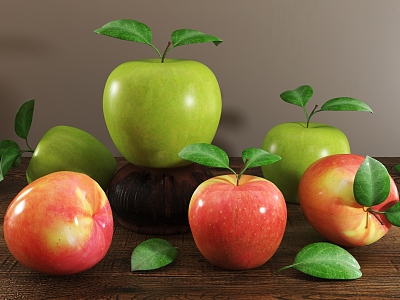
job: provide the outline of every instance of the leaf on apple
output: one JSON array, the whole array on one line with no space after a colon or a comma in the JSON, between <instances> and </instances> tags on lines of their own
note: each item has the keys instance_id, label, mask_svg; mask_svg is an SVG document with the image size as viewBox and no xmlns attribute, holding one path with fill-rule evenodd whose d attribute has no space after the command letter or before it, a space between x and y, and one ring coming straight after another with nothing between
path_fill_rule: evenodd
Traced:
<instances>
[{"instance_id":1,"label":"leaf on apple","mask_svg":"<svg viewBox=\"0 0 400 300\"><path fill-rule=\"evenodd\" d=\"M16 149L12 147L8 148L2 153L0 161L0 181L4 180L4 175L8 173L9 169L13 166L15 160L19 157L20 153L17 149Z\"/></svg>"},{"instance_id":2,"label":"leaf on apple","mask_svg":"<svg viewBox=\"0 0 400 300\"><path fill-rule=\"evenodd\" d=\"M370 207L381 203L385 201L388 196L390 192L390 179L389 174L386 168L382 163L375 159L368 156L367 155L365 159L357 171L355 177L353 185L354 196L356 201L361 205Z\"/></svg>"},{"instance_id":3,"label":"leaf on apple","mask_svg":"<svg viewBox=\"0 0 400 300\"><path fill-rule=\"evenodd\" d=\"M181 158L209 167L224 168L230 169L229 164L229 158L226 152L220 148L214 145L205 143L198 143L192 144L187 146L181 150L178 154Z\"/></svg>"},{"instance_id":4,"label":"leaf on apple","mask_svg":"<svg viewBox=\"0 0 400 300\"><path fill-rule=\"evenodd\" d=\"M363 275L360 270L360 266L356 259L346 250L336 245L325 242L320 242L306 245L295 257L293 264L282 268L275 272L278 273L289 268L293 268L299 271L312 276L324 279L345 280L350 280L359 278Z\"/></svg>"},{"instance_id":5,"label":"leaf on apple","mask_svg":"<svg viewBox=\"0 0 400 300\"><path fill-rule=\"evenodd\" d=\"M171 245L168 241L158 238L153 238L145 241L140 244L136 247L132 253L131 260L131 271L137 271L152 270L160 268L169 264L175 260L177 256L177 249Z\"/></svg>"},{"instance_id":6,"label":"leaf on apple","mask_svg":"<svg viewBox=\"0 0 400 300\"><path fill-rule=\"evenodd\" d=\"M122 19L120 20L115 20L107 23L94 31L95 33L123 40L131 41L146 44L151 44L152 38L152 33L150 28L145 24L138 21L126 19Z\"/></svg>"},{"instance_id":7,"label":"leaf on apple","mask_svg":"<svg viewBox=\"0 0 400 300\"><path fill-rule=\"evenodd\" d=\"M172 47L176 47L189 44L201 43L208 42L212 42L217 46L221 43L223 43L221 39L215 36L205 34L199 31L194 30L190 29L178 29L180 30L175 30L171 35Z\"/></svg>"},{"instance_id":8,"label":"leaf on apple","mask_svg":"<svg viewBox=\"0 0 400 300\"><path fill-rule=\"evenodd\" d=\"M245 162L245 167L242 169L241 174L243 174L247 168L249 168L261 166L268 165L280 160L282 158L279 156L274 154L270 154L270 153L262 149L258 148L246 148L242 153L242 157L244 164Z\"/></svg>"},{"instance_id":9,"label":"leaf on apple","mask_svg":"<svg viewBox=\"0 0 400 300\"><path fill-rule=\"evenodd\" d=\"M11 140L3 140L1 141L0 142L0 157L2 157L3 153L9 148L15 148L20 154L14 161L12 165L13 167L17 167L20 166L21 162L20 158L21 156L20 150L21 150L18 144L15 142Z\"/></svg>"},{"instance_id":10,"label":"leaf on apple","mask_svg":"<svg viewBox=\"0 0 400 300\"><path fill-rule=\"evenodd\" d=\"M329 100L323 104L320 110L321 111L360 111L369 112L373 113L372 109L365 103L357 99L348 97L340 97Z\"/></svg>"},{"instance_id":11,"label":"leaf on apple","mask_svg":"<svg viewBox=\"0 0 400 300\"><path fill-rule=\"evenodd\" d=\"M400 226L400 202L398 202L392 206L387 210L386 209L385 215L389 222L395 226Z\"/></svg>"},{"instance_id":12,"label":"leaf on apple","mask_svg":"<svg viewBox=\"0 0 400 300\"><path fill-rule=\"evenodd\" d=\"M18 110L15 119L14 125L16 134L21 138L23 139L27 139L28 135L31 125L33 117L34 108L34 104L35 100L34 99L30 99L22 104Z\"/></svg>"},{"instance_id":13,"label":"leaf on apple","mask_svg":"<svg viewBox=\"0 0 400 300\"><path fill-rule=\"evenodd\" d=\"M307 85L303 85L293 90L289 90L284 92L280 95L281 99L288 103L296 105L304 108L313 95L313 90L311 86Z\"/></svg>"},{"instance_id":14,"label":"leaf on apple","mask_svg":"<svg viewBox=\"0 0 400 300\"><path fill-rule=\"evenodd\" d=\"M159 50L151 43L152 39L152 32L150 28L145 24L136 20L124 19L116 20L107 23L100 28L96 29L94 33L103 35L123 40L141 43L146 44L150 46L157 51L157 53L161 59L161 54Z\"/></svg>"}]
</instances>

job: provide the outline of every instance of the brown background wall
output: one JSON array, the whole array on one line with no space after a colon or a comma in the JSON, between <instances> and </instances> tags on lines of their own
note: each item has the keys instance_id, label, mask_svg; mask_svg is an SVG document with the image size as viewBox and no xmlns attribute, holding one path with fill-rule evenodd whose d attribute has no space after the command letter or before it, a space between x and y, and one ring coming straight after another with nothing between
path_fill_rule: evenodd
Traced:
<instances>
[{"instance_id":1,"label":"brown background wall","mask_svg":"<svg viewBox=\"0 0 400 300\"><path fill-rule=\"evenodd\" d=\"M400 156L397 115L400 110L399 96L400 68L400 1L349 0L298 0L170 0L166 1L146 0L84 0L55 1L51 0L0 0L0 108L1 116L0 139L16 139L13 129L13 120L16 110L26 100L36 97L36 107L31 133L30 142L34 147L45 131L56 125L70 125L86 130L101 140L115 155L119 155L108 134L102 115L102 92L107 76L116 66L125 61L157 56L150 46L117 40L94 34L93 30L112 20L126 18L139 20L150 26L153 32L153 44L163 50L173 29L190 28L220 37L225 41L217 47L209 43L179 47L169 53L169 57L186 58L201 61L212 69L219 80L223 96L223 115L214 143L224 148L232 156L238 156L245 147L259 147L267 131L277 123L305 120L301 108L284 103L279 97L279 93L307 83L314 88L314 95L309 104L309 110L316 104L338 96L349 96L361 99L372 107L374 114L351 112L323 112L316 115L313 121L331 124L343 130L349 138L354 153L375 156Z\"/></svg>"}]
</instances>

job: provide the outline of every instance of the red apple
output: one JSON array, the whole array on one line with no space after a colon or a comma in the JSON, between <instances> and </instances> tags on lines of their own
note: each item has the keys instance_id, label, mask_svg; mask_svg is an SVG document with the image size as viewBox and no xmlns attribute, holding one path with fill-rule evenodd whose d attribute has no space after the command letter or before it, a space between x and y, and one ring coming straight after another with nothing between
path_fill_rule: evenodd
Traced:
<instances>
[{"instance_id":1,"label":"red apple","mask_svg":"<svg viewBox=\"0 0 400 300\"><path fill-rule=\"evenodd\" d=\"M60 171L42 177L34 181L21 190L10 204L4 218L4 237L8 248L17 261L26 267L39 272L55 275L63 275L72 274L84 271L95 265L104 257L110 246L113 234L113 223L112 212L107 198L103 190L96 181L84 174L70 171Z\"/></svg>"},{"instance_id":2,"label":"red apple","mask_svg":"<svg viewBox=\"0 0 400 300\"><path fill-rule=\"evenodd\" d=\"M255 268L265 264L274 254L280 245L286 227L287 211L285 200L279 189L272 183L263 178L249 175L242 175L237 186L237 177L233 174L214 177L201 183L194 192L189 205L189 223L195 243L202 254L209 262L221 268L239 270Z\"/></svg>"},{"instance_id":3,"label":"red apple","mask_svg":"<svg viewBox=\"0 0 400 300\"><path fill-rule=\"evenodd\" d=\"M383 237L392 226L383 214L372 214L366 211L368 208L358 204L354 197L353 188L354 179L357 171L363 162L365 157L353 154L338 154L328 156L318 160L308 167L301 178L298 193L301 208L307 220L315 230L328 240L339 245L353 247L367 245L373 243ZM373 206L374 211L384 211L395 203L399 201L399 194L395 183L390 176L390 191L389 195L385 201L379 205Z\"/></svg>"}]
</instances>

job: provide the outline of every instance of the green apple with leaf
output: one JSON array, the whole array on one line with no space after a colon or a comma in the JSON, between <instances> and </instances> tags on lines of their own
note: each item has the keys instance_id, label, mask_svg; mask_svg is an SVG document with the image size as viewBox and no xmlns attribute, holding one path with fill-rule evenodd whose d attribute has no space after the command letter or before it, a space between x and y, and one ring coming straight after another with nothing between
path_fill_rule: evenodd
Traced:
<instances>
[{"instance_id":1,"label":"green apple with leaf","mask_svg":"<svg viewBox=\"0 0 400 300\"><path fill-rule=\"evenodd\" d=\"M310 114L306 111L306 106L313 94L312 86L304 85L295 89L284 92L280 95L281 99L288 103L302 107L306 116L306 122L290 122L279 124L269 130L265 137L261 148L273 154L279 155L282 159L278 162L272 165L262 166L262 172L264 177L277 185L284 195L287 202L298 204L298 187L300 179L307 167L320 158L334 154L346 154L350 153L350 144L345 134L338 128L325 124L310 122L311 117L318 112L327 111L361 111L373 113L371 108L363 102L354 98L346 97L339 97L326 101L319 110L317 104Z\"/></svg>"},{"instance_id":2,"label":"green apple with leaf","mask_svg":"<svg viewBox=\"0 0 400 300\"><path fill-rule=\"evenodd\" d=\"M31 99L22 104L16 115L14 124L16 134L25 141L28 149L24 150L20 148L19 144L11 140L4 140L0 141L0 182L5 176L12 166L16 167L20 165L20 159L23 153L32 153L26 173L28 183L46 175L58 171L71 171L83 173L89 176L96 181L105 191L114 175L116 168L116 161L111 152L97 139L92 135L80 129L69 126L56 126L50 129L42 136L35 149L30 146L28 142L28 137L33 117L35 100Z\"/></svg>"},{"instance_id":3,"label":"green apple with leaf","mask_svg":"<svg viewBox=\"0 0 400 300\"><path fill-rule=\"evenodd\" d=\"M167 53L172 49L179 46L196 43L212 42L217 46L223 41L219 38L189 29L174 30L163 54L152 43L152 32L148 26L138 21L124 19L112 21L97 29L95 33L119 39L146 44L152 47L158 53L158 58L128 61L116 67L109 76L105 85L103 97L103 109L106 125L113 141L120 153L132 164L147 167L161 168L178 167L189 163L178 156L179 151L188 144L199 143L211 143L215 135L219 123L222 106L221 94L218 82L212 71L202 63L190 60L165 58Z\"/></svg>"}]
</instances>

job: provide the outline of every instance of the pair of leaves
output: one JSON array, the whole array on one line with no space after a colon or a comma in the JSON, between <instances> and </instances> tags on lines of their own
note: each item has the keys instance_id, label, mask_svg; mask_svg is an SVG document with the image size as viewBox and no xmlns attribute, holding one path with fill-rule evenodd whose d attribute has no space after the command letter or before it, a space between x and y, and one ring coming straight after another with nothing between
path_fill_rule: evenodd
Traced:
<instances>
[{"instance_id":1,"label":"pair of leaves","mask_svg":"<svg viewBox=\"0 0 400 300\"><path fill-rule=\"evenodd\" d=\"M229 165L229 158L226 152L220 148L214 145L205 143L197 143L189 145L182 149L178 155L182 158L208 167L225 168L233 172L237 176L238 182L244 172L249 168L271 164L281 159L281 157L275 154L271 154L264 150L259 148L247 148L242 153L242 157L244 164L238 175Z\"/></svg>"},{"instance_id":2,"label":"pair of leaves","mask_svg":"<svg viewBox=\"0 0 400 300\"><path fill-rule=\"evenodd\" d=\"M326 279L341 279L343 280L356 279L362 276L360 266L354 257L347 251L336 245L324 242L307 245L295 257L293 264L279 269L277 273L289 268L294 268L309 275ZM133 252L131 258L131 271L142 271L158 269L171 263L177 258L177 250L166 240L158 238L153 238L143 242L136 247Z\"/></svg>"},{"instance_id":3,"label":"pair of leaves","mask_svg":"<svg viewBox=\"0 0 400 300\"><path fill-rule=\"evenodd\" d=\"M150 46L156 50L162 60L162 56L160 52L152 43L152 30L145 24L135 20L122 19L118 20L112 21L95 30L95 33L119 39L124 40L146 44ZM184 45L197 43L212 42L217 46L223 41L217 37L202 33L202 32L190 29L180 29L174 31L171 35L171 39L172 45L167 49L166 53L170 51L172 48Z\"/></svg>"},{"instance_id":4,"label":"pair of leaves","mask_svg":"<svg viewBox=\"0 0 400 300\"><path fill-rule=\"evenodd\" d=\"M353 187L354 197L357 202L361 205L368 207L367 213L380 214L384 214L390 223L396 226L400 226L400 203L396 203L385 211L374 211L371 207L382 203L386 200L390 192L390 176L385 166L377 160L368 156L367 155L357 172L354 179Z\"/></svg>"},{"instance_id":5,"label":"pair of leaves","mask_svg":"<svg viewBox=\"0 0 400 300\"><path fill-rule=\"evenodd\" d=\"M177 249L172 246L169 242L163 239L157 238L153 238L143 242L136 247L132 253L131 258L131 271L153 270L160 268L169 264L175 260L177 256Z\"/></svg>"},{"instance_id":6,"label":"pair of leaves","mask_svg":"<svg viewBox=\"0 0 400 300\"><path fill-rule=\"evenodd\" d=\"M359 278L363 275L360 270L360 266L356 259L346 250L336 245L325 242L320 242L306 245L295 257L293 264L282 268L275 272L278 273L289 268L293 268L306 274L316 277L325 279L346 280L350 280Z\"/></svg>"},{"instance_id":7,"label":"pair of leaves","mask_svg":"<svg viewBox=\"0 0 400 300\"><path fill-rule=\"evenodd\" d=\"M313 95L313 91L312 87L307 85L303 85L293 90L289 90L284 92L280 95L281 99L288 103L296 105L302 107L306 115L307 121L308 123L311 117L311 116L318 112L325 111L360 111L369 112L373 113L372 109L365 103L357 99L349 97L340 97L329 100L324 103L319 110L315 110L309 115L306 109L306 105L309 101Z\"/></svg>"},{"instance_id":8,"label":"pair of leaves","mask_svg":"<svg viewBox=\"0 0 400 300\"><path fill-rule=\"evenodd\" d=\"M33 152L29 145L27 140L30 129L32 123L34 108L34 99L30 99L22 104L19 108L15 117L14 126L15 133L21 138L25 140L29 150L21 150L20 146L14 141L10 140L4 140L0 141L0 181L3 180L5 175L7 174L11 167L18 167L20 163L21 156L23 152Z\"/></svg>"}]
</instances>

